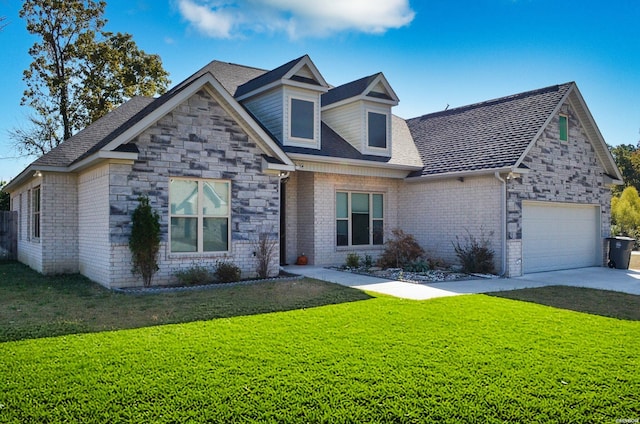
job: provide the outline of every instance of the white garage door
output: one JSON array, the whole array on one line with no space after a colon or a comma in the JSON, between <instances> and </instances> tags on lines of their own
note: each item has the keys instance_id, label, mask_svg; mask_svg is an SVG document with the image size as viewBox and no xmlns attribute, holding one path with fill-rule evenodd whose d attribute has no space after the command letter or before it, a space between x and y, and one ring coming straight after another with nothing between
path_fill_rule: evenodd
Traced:
<instances>
[{"instance_id":1,"label":"white garage door","mask_svg":"<svg viewBox=\"0 0 640 424\"><path fill-rule=\"evenodd\" d=\"M525 202L523 204L523 227L522 231L523 255L523 272L527 273L601 265L601 246L599 226L599 207L591 205L578 205L562 203L540 202Z\"/></svg>"}]
</instances>

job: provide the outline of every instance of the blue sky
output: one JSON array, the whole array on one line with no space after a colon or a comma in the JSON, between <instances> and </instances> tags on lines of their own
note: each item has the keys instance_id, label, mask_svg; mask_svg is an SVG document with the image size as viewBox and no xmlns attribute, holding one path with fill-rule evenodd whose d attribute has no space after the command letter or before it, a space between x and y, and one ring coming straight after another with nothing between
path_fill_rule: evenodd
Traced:
<instances>
[{"instance_id":1,"label":"blue sky","mask_svg":"<svg viewBox=\"0 0 640 424\"><path fill-rule=\"evenodd\" d=\"M636 144L640 137L640 2L636 0L589 1L515 0L315 0L109 0L106 8L107 30L131 33L140 48L160 55L174 85L214 59L269 69L308 53L329 84L338 85L382 70L401 100L394 111L397 115L407 118L463 105L575 80L608 144ZM35 158L17 158L6 131L23 124L29 110L19 104L24 85L21 72L32 62L27 52L34 40L25 30L25 23L18 16L20 1L0 0L0 16L6 16L8 24L0 34L3 57L0 73L3 83L3 94L0 98L0 180L9 180Z\"/></svg>"}]
</instances>

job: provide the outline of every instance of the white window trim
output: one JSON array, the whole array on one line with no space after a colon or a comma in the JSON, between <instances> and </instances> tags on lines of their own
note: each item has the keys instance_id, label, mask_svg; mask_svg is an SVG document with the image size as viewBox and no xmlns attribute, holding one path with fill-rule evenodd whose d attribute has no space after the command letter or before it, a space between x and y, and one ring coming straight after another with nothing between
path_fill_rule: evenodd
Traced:
<instances>
[{"instance_id":1,"label":"white window trim","mask_svg":"<svg viewBox=\"0 0 640 424\"><path fill-rule=\"evenodd\" d=\"M367 154L382 156L391 156L391 114L388 108L381 108L366 106L364 109L364 129L363 133L364 143L364 153ZM369 145L369 112L387 116L386 117L386 148L373 147Z\"/></svg>"},{"instance_id":2,"label":"white window trim","mask_svg":"<svg viewBox=\"0 0 640 424\"><path fill-rule=\"evenodd\" d=\"M285 96L286 101L287 119L285 120L286 128L285 134L286 134L284 145L291 146L311 148L319 148L319 134L320 130L319 107L319 96L307 95L296 93L291 93ZM291 123L292 115L292 109L293 99L309 102L313 104L314 115L313 118L314 126L312 139L298 137L294 137L291 135L292 127Z\"/></svg>"},{"instance_id":3,"label":"white window trim","mask_svg":"<svg viewBox=\"0 0 640 424\"><path fill-rule=\"evenodd\" d=\"M195 181L198 183L198 215L175 215L175 217L188 218L197 218L197 235L198 239L197 250L192 252L173 252L171 249L171 220L174 216L171 212L171 201L169 200L168 209L168 234L167 251L170 257L207 257L226 256L230 254L231 250L231 213L232 191L232 184L231 180L223 179L214 179L183 177L169 177L169 192L171 188L170 180ZM229 186L229 205L226 217L228 221L227 226L227 250L223 251L204 251L204 239L203 235L204 221L204 217L214 217L202 214L203 196L204 191L203 186L204 182L212 182L227 183ZM223 218L226 216L215 216L215 218Z\"/></svg>"},{"instance_id":4,"label":"white window trim","mask_svg":"<svg viewBox=\"0 0 640 424\"><path fill-rule=\"evenodd\" d=\"M373 221L382 221L384 230L387 213L386 209L387 205L387 193L382 191L350 190L352 189L336 189L334 193L333 200L334 205L333 209L334 219L334 245L338 251L360 249L365 250L380 249L384 249L384 234L382 244L373 244ZM352 241L351 194L365 194L369 195L369 244L352 245ZM336 209L337 193L347 193L347 218L338 218ZM347 221L348 237L348 245L338 245L337 234L337 220ZM383 203L383 218L373 218L373 195L381 195Z\"/></svg>"},{"instance_id":5,"label":"white window trim","mask_svg":"<svg viewBox=\"0 0 640 424\"><path fill-rule=\"evenodd\" d=\"M31 217L30 234L32 240L37 241L41 238L41 219L42 199L42 195L41 186L39 185L34 187L30 190L31 204L30 215ZM38 198L37 204L38 208L39 209L35 210L36 203L36 194ZM36 221L37 223L37 235L36 232Z\"/></svg>"}]
</instances>

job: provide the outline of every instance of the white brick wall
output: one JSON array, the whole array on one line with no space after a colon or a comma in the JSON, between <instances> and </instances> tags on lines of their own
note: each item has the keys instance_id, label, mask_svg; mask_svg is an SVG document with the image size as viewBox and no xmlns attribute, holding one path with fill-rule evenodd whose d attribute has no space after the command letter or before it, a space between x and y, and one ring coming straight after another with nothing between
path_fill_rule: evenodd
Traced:
<instances>
[{"instance_id":1,"label":"white brick wall","mask_svg":"<svg viewBox=\"0 0 640 424\"><path fill-rule=\"evenodd\" d=\"M42 253L43 262L41 271L45 274L70 273L78 272L78 213L77 178L75 174L63 173L53 173L43 172L42 193L41 231Z\"/></svg>"},{"instance_id":2,"label":"white brick wall","mask_svg":"<svg viewBox=\"0 0 640 424\"><path fill-rule=\"evenodd\" d=\"M458 263L452 243L459 237L462 245L467 231L479 238L482 229L491 242L491 247L495 253L495 269L500 272L502 255L501 230L501 183L493 176L465 177L463 181L456 179L439 180L428 182L406 183L400 189L399 214L400 227L406 232L413 235L429 256L441 259L450 264Z\"/></svg>"},{"instance_id":3,"label":"white brick wall","mask_svg":"<svg viewBox=\"0 0 640 424\"><path fill-rule=\"evenodd\" d=\"M370 255L375 259L383 250L384 246L366 247L337 247L336 238L335 191L351 191L384 193L384 219L385 235L398 226L397 215L398 193L402 184L401 180L387 178L343 175L297 171L288 181L286 205L287 209L287 228L292 228L287 234L287 263L295 263L298 254L304 253L313 265L336 265L343 264L348 253L355 252L361 256ZM292 225L293 219L297 225Z\"/></svg>"},{"instance_id":4,"label":"white brick wall","mask_svg":"<svg viewBox=\"0 0 640 424\"><path fill-rule=\"evenodd\" d=\"M78 179L78 204L79 222L78 226L79 236L79 272L91 279L103 285L108 286L110 282L110 274L111 266L110 262L109 225L109 165L105 164L81 174Z\"/></svg>"}]
</instances>

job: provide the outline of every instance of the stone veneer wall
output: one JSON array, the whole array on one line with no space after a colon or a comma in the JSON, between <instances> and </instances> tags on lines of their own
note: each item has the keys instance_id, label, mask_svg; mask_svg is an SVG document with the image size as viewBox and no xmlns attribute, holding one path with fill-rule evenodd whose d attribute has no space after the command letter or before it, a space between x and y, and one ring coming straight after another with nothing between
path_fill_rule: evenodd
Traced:
<instances>
[{"instance_id":1,"label":"stone veneer wall","mask_svg":"<svg viewBox=\"0 0 640 424\"><path fill-rule=\"evenodd\" d=\"M570 105L566 103L561 108L560 112L568 117L569 132L568 141L559 141L559 115L555 116L526 156L523 163L531 171L520 176L522 177L509 180L507 187L507 201L508 217L507 230L510 249L522 249L522 200L530 200L600 205L601 217L601 237L605 238L610 235L610 188L605 185L603 170L594 150ZM509 270L512 275L520 275L522 271L521 255L509 254ZM606 256L606 249L603 249L603 264Z\"/></svg>"},{"instance_id":2,"label":"stone veneer wall","mask_svg":"<svg viewBox=\"0 0 640 424\"><path fill-rule=\"evenodd\" d=\"M152 206L161 216L162 241L159 260L160 269L154 279L154 285L172 282L175 271L198 264L213 267L217 260L228 260L241 267L243 279L256 276L255 241L261 231L269 231L272 238L277 238L279 231L279 177L266 175L261 170L261 150L206 90L201 90L158 121L134 140L140 151L139 159L132 164L111 164L109 176L110 217L109 227L111 275L108 286L118 287L142 284L141 278L131 275L130 253L128 247L131 214L138 204L138 196L147 195ZM173 254L169 251L168 239L169 177L186 177L231 180L231 243L229 253ZM279 257L276 251L270 266L270 275L278 274Z\"/></svg>"}]
</instances>

